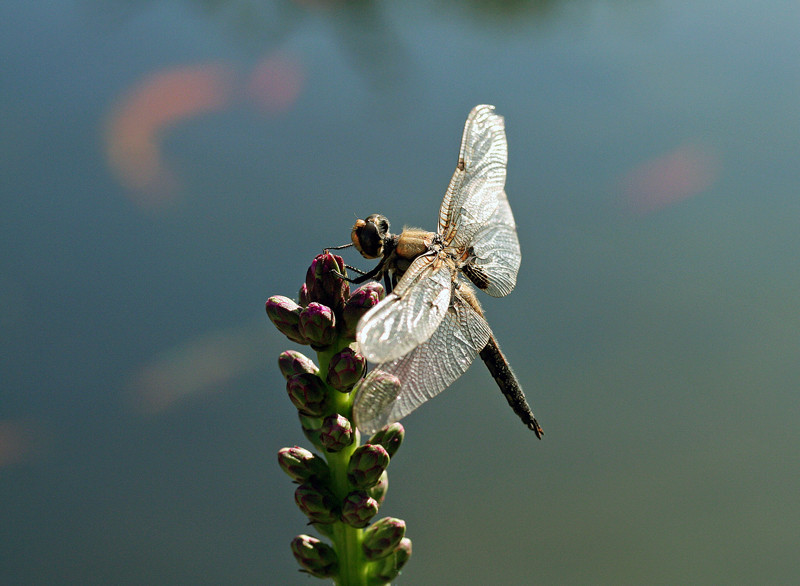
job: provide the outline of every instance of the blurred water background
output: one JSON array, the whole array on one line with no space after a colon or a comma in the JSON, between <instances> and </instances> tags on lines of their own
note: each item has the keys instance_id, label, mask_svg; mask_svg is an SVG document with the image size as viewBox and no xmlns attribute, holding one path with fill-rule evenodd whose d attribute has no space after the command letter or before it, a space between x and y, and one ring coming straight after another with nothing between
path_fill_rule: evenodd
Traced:
<instances>
[{"instance_id":1,"label":"blurred water background","mask_svg":"<svg viewBox=\"0 0 800 586\"><path fill-rule=\"evenodd\" d=\"M432 229L456 158L464 118L475 103L492 103L506 117L509 145L508 191L524 254L516 291L506 299L482 299L490 323L525 387L547 435L541 443L519 423L480 364L405 421L408 439L390 467L390 490L381 513L406 519L415 553L397 584L785 584L800 581L800 452L798 390L800 163L800 4L794 1L678 0L395 1L11 0L0 4L0 160L2 211L0 285L0 584L312 584L298 571L287 544L306 529L289 481L274 462L279 447L305 444L275 362L280 351L294 347L267 322L262 305L270 294L295 295L311 260L324 246L346 243L354 218L380 211L395 222ZM351 251L346 261L369 267Z\"/></svg>"}]
</instances>

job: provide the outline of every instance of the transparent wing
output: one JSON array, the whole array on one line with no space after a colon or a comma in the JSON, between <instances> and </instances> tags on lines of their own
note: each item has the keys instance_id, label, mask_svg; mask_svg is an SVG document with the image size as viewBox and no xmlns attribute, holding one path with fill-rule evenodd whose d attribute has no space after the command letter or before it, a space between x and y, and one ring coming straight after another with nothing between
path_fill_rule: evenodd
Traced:
<instances>
[{"instance_id":1,"label":"transparent wing","mask_svg":"<svg viewBox=\"0 0 800 586\"><path fill-rule=\"evenodd\" d=\"M440 208L439 229L447 246L466 249L476 232L494 215L498 202L498 194L503 191L506 179L507 145L503 118L494 113L494 106L480 105L471 110L465 125L457 168L451 180Z\"/></svg>"},{"instance_id":2,"label":"transparent wing","mask_svg":"<svg viewBox=\"0 0 800 586\"><path fill-rule=\"evenodd\" d=\"M451 271L441 263L436 255L419 256L409 268L391 294L364 315L357 326L356 335L362 354L373 363L389 362L406 354L425 341L434 333L445 315L450 304L452 281Z\"/></svg>"},{"instance_id":3,"label":"transparent wing","mask_svg":"<svg viewBox=\"0 0 800 586\"><path fill-rule=\"evenodd\" d=\"M517 274L521 260L520 248L513 215L505 193L502 189L497 195L498 204L493 215L489 218L484 226L478 230L474 236L471 244L475 258L473 263L479 270L483 272L488 282L488 287L482 290L495 297L502 297L511 292L515 287Z\"/></svg>"},{"instance_id":4,"label":"transparent wing","mask_svg":"<svg viewBox=\"0 0 800 586\"><path fill-rule=\"evenodd\" d=\"M491 331L485 320L455 292L453 304L447 312L435 333L412 352L398 359L376 366L355 389L356 395L353 412L357 427L365 433L373 433L388 424L399 420L445 389L465 372L478 354L487 344Z\"/></svg>"}]
</instances>

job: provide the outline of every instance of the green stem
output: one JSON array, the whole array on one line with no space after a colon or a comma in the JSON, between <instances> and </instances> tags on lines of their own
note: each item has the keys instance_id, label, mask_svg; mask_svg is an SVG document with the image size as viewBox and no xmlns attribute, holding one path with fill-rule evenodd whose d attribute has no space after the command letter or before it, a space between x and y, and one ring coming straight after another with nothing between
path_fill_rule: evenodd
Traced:
<instances>
[{"instance_id":1,"label":"green stem","mask_svg":"<svg viewBox=\"0 0 800 586\"><path fill-rule=\"evenodd\" d=\"M332 541L338 556L339 564L338 574L335 580L336 586L366 586L367 572L366 560L363 555L361 547L364 530L355 528L341 522L334 522L332 529ZM352 489L347 478L347 467L353 453L360 443L359 435L356 430L355 440L351 445L338 452L326 452L325 454L331 473L331 486L335 495L341 502ZM352 414L352 394L339 392L329 387L329 391L333 404L333 411L350 419ZM319 375L322 380L326 380L330 359L336 353L348 345L344 341L328 351L318 353Z\"/></svg>"}]
</instances>

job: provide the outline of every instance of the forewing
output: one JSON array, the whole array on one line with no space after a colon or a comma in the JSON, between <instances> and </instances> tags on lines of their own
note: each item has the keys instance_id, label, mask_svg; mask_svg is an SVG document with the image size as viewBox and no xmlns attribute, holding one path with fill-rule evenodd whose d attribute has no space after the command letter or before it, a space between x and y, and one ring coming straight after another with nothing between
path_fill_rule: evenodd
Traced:
<instances>
[{"instance_id":1,"label":"forewing","mask_svg":"<svg viewBox=\"0 0 800 586\"><path fill-rule=\"evenodd\" d=\"M356 337L362 354L373 363L389 362L406 354L430 338L441 322L446 313L450 303L452 278L450 270L434 255L420 256L413 262L391 294L364 315L357 326Z\"/></svg>"},{"instance_id":2,"label":"forewing","mask_svg":"<svg viewBox=\"0 0 800 586\"><path fill-rule=\"evenodd\" d=\"M478 230L474 236L471 244L475 257L473 263L486 276L489 286L483 290L495 297L502 297L511 292L515 286L517 274L521 260L520 248L513 215L505 193L502 189L497 195L498 204L493 215L489 218L484 226Z\"/></svg>"},{"instance_id":3,"label":"forewing","mask_svg":"<svg viewBox=\"0 0 800 586\"><path fill-rule=\"evenodd\" d=\"M494 214L498 203L498 194L503 191L506 179L507 145L503 118L494 113L494 106L480 105L471 110L465 125L457 168L451 180L442 203L439 216L439 231L448 246L459 248L468 246L474 235Z\"/></svg>"},{"instance_id":4,"label":"forewing","mask_svg":"<svg viewBox=\"0 0 800 586\"><path fill-rule=\"evenodd\" d=\"M478 354L487 344L491 332L485 320L456 293L453 304L447 312L434 334L410 353L398 359L377 365L355 389L355 398L353 412L357 427L365 433L372 433L388 424L399 420L445 389L465 372Z\"/></svg>"}]
</instances>

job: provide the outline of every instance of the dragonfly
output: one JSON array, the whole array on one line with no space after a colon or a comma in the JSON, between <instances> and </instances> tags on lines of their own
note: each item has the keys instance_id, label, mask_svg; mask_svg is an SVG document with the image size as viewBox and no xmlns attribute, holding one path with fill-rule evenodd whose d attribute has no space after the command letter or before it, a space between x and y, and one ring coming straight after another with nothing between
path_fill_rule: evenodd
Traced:
<instances>
[{"instance_id":1,"label":"dragonfly","mask_svg":"<svg viewBox=\"0 0 800 586\"><path fill-rule=\"evenodd\" d=\"M362 316L355 331L361 353L375 366L354 389L353 416L357 427L368 434L401 419L451 385L480 356L515 413L540 440L543 433L511 368L489 326L471 285L495 297L503 297L514 289L521 256L513 215L505 192L507 149L504 120L490 104L473 107L465 124L457 165L440 207L437 232L406 228L399 234L390 234L390 221L378 213L356 221L351 233L351 244L367 259L381 259L375 268L362 273L359 277L347 280L354 283L383 278L388 296Z\"/></svg>"}]
</instances>

